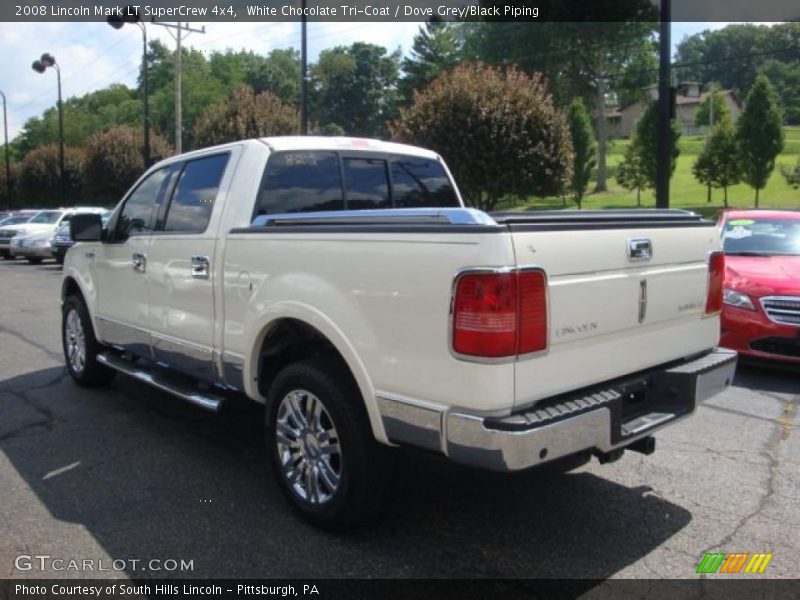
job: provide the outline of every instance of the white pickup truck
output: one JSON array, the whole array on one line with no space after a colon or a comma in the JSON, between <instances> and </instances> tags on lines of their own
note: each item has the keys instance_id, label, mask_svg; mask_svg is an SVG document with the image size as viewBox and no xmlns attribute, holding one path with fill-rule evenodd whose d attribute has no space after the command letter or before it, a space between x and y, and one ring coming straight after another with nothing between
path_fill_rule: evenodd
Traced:
<instances>
[{"instance_id":1,"label":"white pickup truck","mask_svg":"<svg viewBox=\"0 0 800 600\"><path fill-rule=\"evenodd\" d=\"M625 449L653 452L655 431L690 414L697 404L731 384L736 354L717 349L724 255L713 224L685 211L565 211L489 214L464 207L447 167L436 153L408 146L362 139L285 137L245 141L175 156L150 168L118 205L104 229L98 215L77 215L70 225L76 244L66 255L63 284L63 345L68 371L79 385L103 385L120 371L213 411L238 394L266 404L266 437L277 480L294 507L317 525L334 529L354 524L377 506L386 446L408 445L440 453L457 462L500 471L520 470L556 461L571 467L595 455L603 462L618 458Z\"/></svg>"}]
</instances>

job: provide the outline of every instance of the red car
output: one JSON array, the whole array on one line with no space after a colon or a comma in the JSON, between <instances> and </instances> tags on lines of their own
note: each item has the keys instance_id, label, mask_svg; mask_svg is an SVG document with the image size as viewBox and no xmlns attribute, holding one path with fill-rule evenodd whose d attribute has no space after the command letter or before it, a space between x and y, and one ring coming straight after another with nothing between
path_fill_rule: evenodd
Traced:
<instances>
[{"instance_id":1,"label":"red car","mask_svg":"<svg viewBox=\"0 0 800 600\"><path fill-rule=\"evenodd\" d=\"M725 255L724 302L721 321L722 333L720 345L738 351L743 357L747 357L800 365L800 211L733 210L723 213L719 222Z\"/></svg>"}]
</instances>

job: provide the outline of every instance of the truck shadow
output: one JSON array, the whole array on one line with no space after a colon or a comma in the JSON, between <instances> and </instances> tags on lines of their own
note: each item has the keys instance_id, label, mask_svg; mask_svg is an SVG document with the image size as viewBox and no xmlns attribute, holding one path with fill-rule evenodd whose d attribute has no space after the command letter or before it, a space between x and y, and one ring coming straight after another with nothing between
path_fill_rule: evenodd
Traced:
<instances>
[{"instance_id":1,"label":"truck shadow","mask_svg":"<svg viewBox=\"0 0 800 600\"><path fill-rule=\"evenodd\" d=\"M80 525L111 558L193 560L194 571L170 573L126 569L125 574L137 577L253 577L552 578L565 577L606 578L648 554L691 522L692 515L683 507L658 497L646 485L627 487L586 472L556 476L529 472L512 476L481 472L455 466L439 458L416 453L398 453L385 516L370 527L339 536L319 532L294 516L268 473L262 439L263 410L255 404L242 402L221 415L209 414L121 376L108 389L77 389L62 368L51 368L0 381L0 449L29 487L15 486L15 503L41 504L56 520ZM37 540L46 540L48 554L77 559L102 557L70 555L74 543L69 536L54 534L65 526L37 517L26 531L25 551L37 553Z\"/></svg>"}]
</instances>

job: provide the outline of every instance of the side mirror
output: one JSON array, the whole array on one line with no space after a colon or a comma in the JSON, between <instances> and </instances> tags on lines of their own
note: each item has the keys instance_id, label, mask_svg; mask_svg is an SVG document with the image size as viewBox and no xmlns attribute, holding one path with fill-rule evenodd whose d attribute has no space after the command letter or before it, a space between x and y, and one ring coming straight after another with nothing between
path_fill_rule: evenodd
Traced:
<instances>
[{"instance_id":1,"label":"side mirror","mask_svg":"<svg viewBox=\"0 0 800 600\"><path fill-rule=\"evenodd\" d=\"M74 214L70 220L70 235L72 239L77 242L90 242L101 241L103 236L103 228L101 215L93 213Z\"/></svg>"}]
</instances>

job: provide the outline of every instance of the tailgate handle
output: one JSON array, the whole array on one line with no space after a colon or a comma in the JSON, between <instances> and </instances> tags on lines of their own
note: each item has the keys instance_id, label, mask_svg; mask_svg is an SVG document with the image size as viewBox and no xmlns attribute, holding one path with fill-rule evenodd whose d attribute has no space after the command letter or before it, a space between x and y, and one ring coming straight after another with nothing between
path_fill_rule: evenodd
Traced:
<instances>
[{"instance_id":1,"label":"tailgate handle","mask_svg":"<svg viewBox=\"0 0 800 600\"><path fill-rule=\"evenodd\" d=\"M650 260L653 256L652 243L650 239L646 238L636 238L628 240L628 253L629 261L633 262L646 261Z\"/></svg>"}]
</instances>

